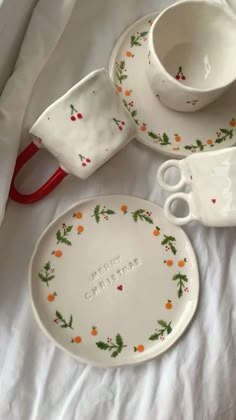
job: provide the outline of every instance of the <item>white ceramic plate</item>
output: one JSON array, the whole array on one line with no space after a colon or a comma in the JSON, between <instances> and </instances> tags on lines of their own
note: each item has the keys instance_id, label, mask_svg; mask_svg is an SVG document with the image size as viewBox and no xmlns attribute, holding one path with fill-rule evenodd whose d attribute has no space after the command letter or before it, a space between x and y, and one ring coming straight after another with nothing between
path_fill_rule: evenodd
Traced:
<instances>
[{"instance_id":1,"label":"white ceramic plate","mask_svg":"<svg viewBox=\"0 0 236 420\"><path fill-rule=\"evenodd\" d=\"M137 125L140 135L136 138L145 144L155 150L171 156L183 157L192 153L220 149L234 145L236 141L236 86L214 103L200 111L192 113L184 113L171 110L162 105L152 92L147 80L145 69L145 63L148 59L147 38L150 27L158 13L140 19L124 32L113 49L109 67L110 75L119 93ZM219 51L219 66L222 65ZM194 107L194 102L189 105Z\"/></svg>"},{"instance_id":2,"label":"white ceramic plate","mask_svg":"<svg viewBox=\"0 0 236 420\"><path fill-rule=\"evenodd\" d=\"M152 358L164 352L176 341L186 328L194 314L198 302L199 284L197 262L191 245L183 230L169 223L164 216L163 210L153 203L134 197L117 195L93 198L76 204L51 223L39 240L31 260L29 274L31 295L35 315L40 327L53 340L56 345L81 361L95 366L106 367L119 366L138 363Z\"/></svg>"}]
</instances>

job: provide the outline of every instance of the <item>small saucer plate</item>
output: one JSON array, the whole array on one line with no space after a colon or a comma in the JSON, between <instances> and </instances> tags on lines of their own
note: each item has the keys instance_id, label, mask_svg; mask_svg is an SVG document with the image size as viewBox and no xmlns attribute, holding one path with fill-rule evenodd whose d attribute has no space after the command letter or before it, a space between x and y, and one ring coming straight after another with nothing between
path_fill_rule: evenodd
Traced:
<instances>
[{"instance_id":1,"label":"small saucer plate","mask_svg":"<svg viewBox=\"0 0 236 420\"><path fill-rule=\"evenodd\" d=\"M154 204L139 198L115 195L88 199L78 203L66 211L50 224L38 240L30 263L29 282L34 314L41 329L57 346L82 362L100 367L114 367L139 363L158 356L170 348L184 331L190 322L197 306L199 290L199 279L196 258L190 242L182 229L173 225L167 221L161 208Z\"/></svg>"},{"instance_id":2,"label":"small saucer plate","mask_svg":"<svg viewBox=\"0 0 236 420\"><path fill-rule=\"evenodd\" d=\"M153 21L158 14L156 13L142 18L129 27L121 36L117 42L112 52L109 67L109 72L118 92L124 103L137 125L138 131L137 139L151 148L169 156L184 157L195 152L212 151L235 145L236 141L236 85L221 98L200 111L187 113L174 111L164 106L152 92L147 79L145 67L150 58L147 43L148 34ZM190 108L195 106L195 98L189 104ZM188 74L184 74L185 82L187 83ZM220 53L219 54L219 66L221 66ZM175 73L178 75L178 68Z\"/></svg>"}]
</instances>

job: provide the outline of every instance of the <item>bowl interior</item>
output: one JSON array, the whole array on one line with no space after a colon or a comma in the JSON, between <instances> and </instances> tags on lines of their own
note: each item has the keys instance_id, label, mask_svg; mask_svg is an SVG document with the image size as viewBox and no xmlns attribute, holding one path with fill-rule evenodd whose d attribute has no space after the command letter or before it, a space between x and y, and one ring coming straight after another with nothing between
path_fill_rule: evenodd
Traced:
<instances>
[{"instance_id":1,"label":"bowl interior","mask_svg":"<svg viewBox=\"0 0 236 420\"><path fill-rule=\"evenodd\" d=\"M180 3L168 9L154 21L153 35L154 49L159 60L169 74L183 84L190 87L200 89L215 89L226 85L234 80L236 76L236 57L235 53L236 37L236 20L225 7L197 0Z\"/></svg>"}]
</instances>

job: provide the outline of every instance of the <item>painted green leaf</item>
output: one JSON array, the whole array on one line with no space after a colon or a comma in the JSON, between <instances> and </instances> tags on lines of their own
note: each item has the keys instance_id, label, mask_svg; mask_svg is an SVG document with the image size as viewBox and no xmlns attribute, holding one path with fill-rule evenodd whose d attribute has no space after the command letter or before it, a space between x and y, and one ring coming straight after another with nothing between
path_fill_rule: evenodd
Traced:
<instances>
[{"instance_id":1,"label":"painted green leaf","mask_svg":"<svg viewBox=\"0 0 236 420\"><path fill-rule=\"evenodd\" d=\"M169 138L166 133L163 134L163 138L162 145L172 144L169 142Z\"/></svg>"},{"instance_id":2,"label":"painted green leaf","mask_svg":"<svg viewBox=\"0 0 236 420\"><path fill-rule=\"evenodd\" d=\"M228 134L229 132L229 130L228 129L220 128L220 131L225 134Z\"/></svg>"},{"instance_id":3,"label":"painted green leaf","mask_svg":"<svg viewBox=\"0 0 236 420\"><path fill-rule=\"evenodd\" d=\"M47 262L44 266L45 271L46 271L50 270L50 262Z\"/></svg>"},{"instance_id":4,"label":"painted green leaf","mask_svg":"<svg viewBox=\"0 0 236 420\"><path fill-rule=\"evenodd\" d=\"M171 322L167 325L166 332L167 330L167 334L170 334L172 331Z\"/></svg>"},{"instance_id":5,"label":"painted green leaf","mask_svg":"<svg viewBox=\"0 0 236 420\"><path fill-rule=\"evenodd\" d=\"M158 139L158 137L154 132L150 131L149 130L148 135L153 139Z\"/></svg>"},{"instance_id":6,"label":"painted green leaf","mask_svg":"<svg viewBox=\"0 0 236 420\"><path fill-rule=\"evenodd\" d=\"M120 63L120 68L121 70L125 69L125 62L123 59Z\"/></svg>"},{"instance_id":7,"label":"painted green leaf","mask_svg":"<svg viewBox=\"0 0 236 420\"><path fill-rule=\"evenodd\" d=\"M115 341L116 339L116 344L120 347L124 346L123 345L123 340L120 334L117 334L116 337Z\"/></svg>"},{"instance_id":8,"label":"painted green leaf","mask_svg":"<svg viewBox=\"0 0 236 420\"><path fill-rule=\"evenodd\" d=\"M56 316L59 320L62 319L63 319L61 313L58 311L56 311Z\"/></svg>"},{"instance_id":9,"label":"painted green leaf","mask_svg":"<svg viewBox=\"0 0 236 420\"><path fill-rule=\"evenodd\" d=\"M158 322L157 320L158 324L164 327L167 327L167 323L166 322L162 320L158 320Z\"/></svg>"},{"instance_id":10,"label":"painted green leaf","mask_svg":"<svg viewBox=\"0 0 236 420\"><path fill-rule=\"evenodd\" d=\"M115 351L111 353L111 357L113 358L117 357L120 352L121 351L116 350Z\"/></svg>"},{"instance_id":11,"label":"painted green leaf","mask_svg":"<svg viewBox=\"0 0 236 420\"><path fill-rule=\"evenodd\" d=\"M157 333L152 334L149 338L149 340L152 340L153 341L158 339L159 338L159 334Z\"/></svg>"},{"instance_id":12,"label":"painted green leaf","mask_svg":"<svg viewBox=\"0 0 236 420\"><path fill-rule=\"evenodd\" d=\"M98 342L96 342L96 344L98 348L103 350L107 350L109 347L108 343L107 343L100 341Z\"/></svg>"},{"instance_id":13,"label":"painted green leaf","mask_svg":"<svg viewBox=\"0 0 236 420\"><path fill-rule=\"evenodd\" d=\"M104 213L110 215L112 215L117 214L112 210L109 209L104 212Z\"/></svg>"},{"instance_id":14,"label":"painted green leaf","mask_svg":"<svg viewBox=\"0 0 236 420\"><path fill-rule=\"evenodd\" d=\"M193 148L193 146L191 145L187 145L183 147L187 150L192 150Z\"/></svg>"}]
</instances>

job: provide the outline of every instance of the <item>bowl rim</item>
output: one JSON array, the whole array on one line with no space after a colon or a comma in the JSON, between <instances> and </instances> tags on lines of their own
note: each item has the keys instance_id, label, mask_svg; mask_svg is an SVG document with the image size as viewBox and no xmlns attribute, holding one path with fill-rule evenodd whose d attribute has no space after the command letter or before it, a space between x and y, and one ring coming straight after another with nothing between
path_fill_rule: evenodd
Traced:
<instances>
[{"instance_id":1,"label":"bowl rim","mask_svg":"<svg viewBox=\"0 0 236 420\"><path fill-rule=\"evenodd\" d=\"M224 14L226 14L232 18L232 20L235 20L235 29L236 27L236 17L228 5L216 3L214 3L208 0L182 0L178 2L171 5L163 10L156 18L152 24L149 34L149 41L148 39L149 48L155 60L158 65L162 70L166 78L177 87L184 91L194 93L211 93L229 87L236 81L236 76L235 76L225 83L212 88L197 88L180 84L166 69L159 58L157 54L156 50L154 46L154 32L157 25L160 20L167 13L171 10L179 8L187 4L191 5L192 4L202 4L207 5L210 7L221 9Z\"/></svg>"}]
</instances>

